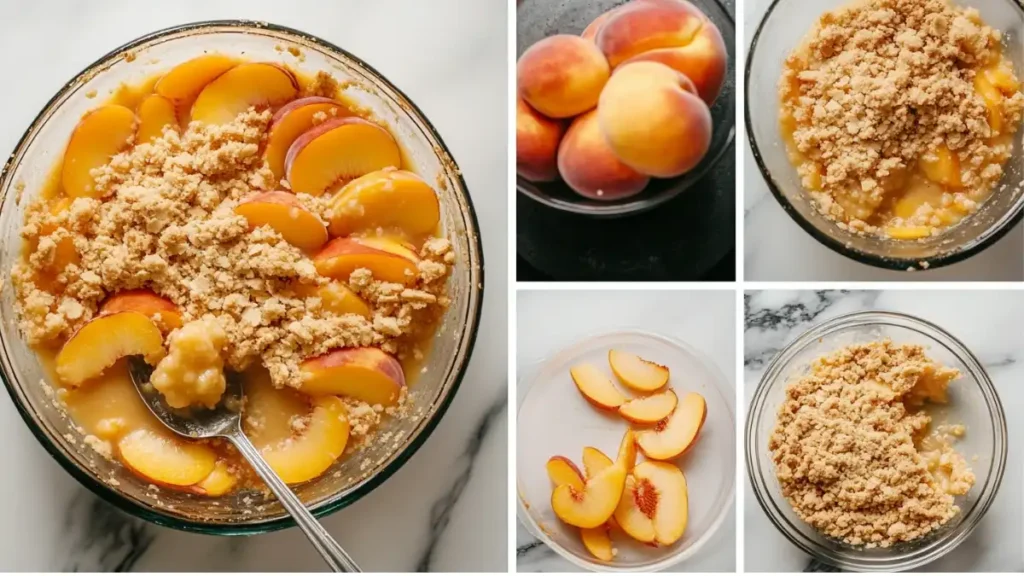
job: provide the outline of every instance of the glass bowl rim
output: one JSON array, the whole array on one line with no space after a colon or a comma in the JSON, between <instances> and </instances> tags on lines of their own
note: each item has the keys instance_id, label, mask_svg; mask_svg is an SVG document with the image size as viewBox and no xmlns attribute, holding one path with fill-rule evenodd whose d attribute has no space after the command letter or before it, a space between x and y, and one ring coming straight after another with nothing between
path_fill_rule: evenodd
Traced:
<instances>
[{"instance_id":1,"label":"glass bowl rim","mask_svg":"<svg viewBox=\"0 0 1024 576\"><path fill-rule=\"evenodd\" d=\"M550 198L544 194L538 194L521 182L527 182L535 187L539 184L548 184L531 182L516 174L516 191L539 203L559 211L597 218L623 217L640 214L651 210L673 199L692 188L712 171L731 149L735 149L736 122L735 103L727 113L732 122L723 145L710 156L710 162L695 173L696 176L688 185L669 190L653 198L642 199L636 198L620 203L590 206L584 206ZM705 0L717 5L736 35L735 18L721 0Z\"/></svg>"},{"instance_id":2,"label":"glass bowl rim","mask_svg":"<svg viewBox=\"0 0 1024 576\"><path fill-rule=\"evenodd\" d=\"M750 90L745 90L744 103L744 120L746 132L753 157L764 181L776 200L788 215L806 232L821 244L835 252L852 260L878 268L905 271L909 268L917 268L922 259L890 257L866 252L852 248L842 241L820 230L800 214L781 190L764 161L753 130L754 125L750 109L751 95ZM1010 218L1003 217L996 227L987 229L980 241L974 241L965 248L927 258L928 269L936 269L965 260L986 249L1001 239L1024 218L1024 195L1013 208ZM773 0L757 26L748 51L744 72L744 88L748 85L752 70L752 62L764 27L776 8L786 0ZM1004 0L1008 5L1016 9L1024 21L1024 5L1012 0Z\"/></svg>"},{"instance_id":3,"label":"glass bowl rim","mask_svg":"<svg viewBox=\"0 0 1024 576\"><path fill-rule=\"evenodd\" d=\"M748 407L744 434L746 467L752 490L761 508L773 525L792 544L811 557L843 570L892 572L912 569L937 560L954 549L966 540L984 517L998 493L1006 467L1008 437L1005 413L997 391L982 363L964 343L937 324L913 315L885 310L866 310L839 315L811 327L785 344L765 367ZM832 558L824 552L829 550L817 545L808 545L791 534L785 525L790 522L778 518L772 509L777 499L767 484L758 480L762 470L754 455L757 444L756 424L766 407L769 379L784 358L788 361L792 355L822 337L851 327L864 325L889 325L916 331L934 340L935 336L920 329L932 331L948 341L956 350L951 350L963 363L978 384L993 423L994 451L995 457L977 502L967 511L962 513L962 520L948 540L927 554L906 559L865 564Z\"/></svg>"},{"instance_id":4,"label":"glass bowl rim","mask_svg":"<svg viewBox=\"0 0 1024 576\"><path fill-rule=\"evenodd\" d=\"M463 359L454 369L451 388L446 395L438 399L436 409L411 440L394 457L392 461L377 473L365 479L347 495L326 500L310 511L319 519L355 503L385 482L412 457L427 440L439 424L460 388L475 347L482 310L485 274L484 254L478 218L463 175L441 135L423 112L409 97L382 74L359 57L322 38L293 28L264 21L241 19L219 19L190 22L160 29L138 37L104 54L70 79L49 99L27 127L0 171L0 185L13 175L14 159L19 156L33 131L68 93L122 55L157 39L187 32L224 29L228 32L267 30L313 45L357 65L367 74L393 91L410 108L404 113L413 115L423 126L455 169L449 171L464 193L465 209L460 211L467 226L468 251L471 261L475 255L476 266L471 266L470 273L474 281L469 288L469 303L464 326L460 327L464 344L462 349ZM172 516L129 499L118 490L98 480L76 466L50 439L35 421L30 408L21 402L17 388L3 369L0 376L17 411L39 443L64 470L95 495L124 512L157 525L188 532L226 536L262 534L296 526L291 516L252 523L210 523Z\"/></svg>"}]
</instances>

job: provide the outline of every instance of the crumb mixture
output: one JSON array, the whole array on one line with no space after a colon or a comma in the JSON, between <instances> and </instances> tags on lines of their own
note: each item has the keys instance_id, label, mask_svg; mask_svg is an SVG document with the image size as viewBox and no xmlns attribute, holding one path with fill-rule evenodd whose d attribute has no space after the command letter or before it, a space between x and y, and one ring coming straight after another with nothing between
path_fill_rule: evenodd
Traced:
<instances>
[{"instance_id":1,"label":"crumb mixture","mask_svg":"<svg viewBox=\"0 0 1024 576\"><path fill-rule=\"evenodd\" d=\"M22 235L30 249L11 274L18 293L21 329L31 346L52 345L65 340L96 315L104 298L120 291L145 287L175 302L185 321L207 319L217 322L226 334L224 354L228 367L240 371L257 361L268 369L275 387L300 385L299 362L341 347L376 346L401 357L410 351L400 348L401 338L410 337L424 318L434 318L447 303L443 284L454 256L448 239L431 238L422 246L418 280L411 287L374 280L366 268L353 272L350 285L374 310L371 320L354 314L337 315L324 308L319 298L300 296L301 286L325 283L310 258L267 226L250 229L245 218L232 211L241 199L256 191L273 190L278 185L260 154L271 112L250 110L228 125L215 126L193 123L181 134L169 129L155 141L134 146L94 173L100 198L76 198L67 210L52 210L47 199L36 199L27 209ZM329 216L329 197L298 196L305 207L326 221ZM70 242L74 257L55 274L54 262Z\"/></svg>"},{"instance_id":2,"label":"crumb mixture","mask_svg":"<svg viewBox=\"0 0 1024 576\"><path fill-rule=\"evenodd\" d=\"M895 225L920 225L937 228L949 223L936 212L948 207L962 216L971 213L999 181L1012 147L1009 138L995 138L997 132L1012 133L1020 122L1024 101L1009 63L1001 59L1001 33L983 23L976 9L953 6L946 0L863 0L843 9L824 14L803 45L787 58L780 84L783 124L799 157L794 161L804 184L823 214L841 223L842 228L865 233L880 232L879 214L888 200L908 187L908 179L921 162L937 164L959 162L959 182L935 194L939 201L895 215ZM999 97L1000 132L975 84L976 76L995 66L1014 90Z\"/></svg>"},{"instance_id":3,"label":"crumb mixture","mask_svg":"<svg viewBox=\"0 0 1024 576\"><path fill-rule=\"evenodd\" d=\"M966 494L976 479L962 457L950 448L945 428L938 431L944 437L926 436L932 418L919 408L926 402L945 403L948 384L959 376L959 371L938 365L924 354L922 346L880 341L846 347L816 361L808 374L788 386L769 445L782 491L797 514L815 528L848 544L885 547L919 538L947 522L959 512L952 496ZM954 429L963 435L962 426Z\"/></svg>"}]
</instances>

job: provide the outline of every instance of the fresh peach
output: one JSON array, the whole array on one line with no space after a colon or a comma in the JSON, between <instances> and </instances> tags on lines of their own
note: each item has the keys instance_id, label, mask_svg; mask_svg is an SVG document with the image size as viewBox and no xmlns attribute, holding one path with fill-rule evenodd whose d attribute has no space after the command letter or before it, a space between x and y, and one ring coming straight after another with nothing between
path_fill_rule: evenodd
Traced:
<instances>
[{"instance_id":1,"label":"fresh peach","mask_svg":"<svg viewBox=\"0 0 1024 576\"><path fill-rule=\"evenodd\" d=\"M583 449L583 454L582 459L587 479L593 477L602 471L615 463L610 458L598 449L593 447L588 446Z\"/></svg>"},{"instance_id":2,"label":"fresh peach","mask_svg":"<svg viewBox=\"0 0 1024 576\"><path fill-rule=\"evenodd\" d=\"M402 389L406 383L402 366L398 360L377 348L362 347L335 350L324 355L304 361L300 366L302 381L298 390L311 395L337 395L349 397L373 405L392 406L398 401Z\"/></svg>"},{"instance_id":3,"label":"fresh peach","mask_svg":"<svg viewBox=\"0 0 1024 576\"><path fill-rule=\"evenodd\" d=\"M331 200L330 233L334 236L345 236L356 232L378 228L399 228L402 232L414 236L436 232L440 218L440 209L437 194L423 179L410 171L385 169L369 173L346 184Z\"/></svg>"},{"instance_id":4,"label":"fresh peach","mask_svg":"<svg viewBox=\"0 0 1024 576\"><path fill-rule=\"evenodd\" d=\"M139 289L119 292L105 301L99 310L102 315L107 315L122 312L138 312L148 317L165 332L181 327L183 323L180 310L173 302L147 289Z\"/></svg>"},{"instance_id":5,"label":"fresh peach","mask_svg":"<svg viewBox=\"0 0 1024 576\"><path fill-rule=\"evenodd\" d=\"M188 442L168 432L158 432L146 429L139 429L124 436L118 443L119 460L133 472L154 484L179 487L190 486L202 481L214 471L217 460L215 452L204 444Z\"/></svg>"},{"instance_id":6,"label":"fresh peach","mask_svg":"<svg viewBox=\"0 0 1024 576\"><path fill-rule=\"evenodd\" d=\"M307 97L295 100L283 106L274 114L268 129L265 157L270 168L278 179L285 178L285 161L288 150L296 139L315 125L318 114L323 114L326 120L346 114L346 109L333 99L322 97Z\"/></svg>"},{"instance_id":7,"label":"fresh peach","mask_svg":"<svg viewBox=\"0 0 1024 576\"><path fill-rule=\"evenodd\" d=\"M594 528L587 528L581 529L581 538L583 543L586 548L594 557L604 561L611 561L614 557L614 552L610 538L608 526L605 525Z\"/></svg>"},{"instance_id":8,"label":"fresh peach","mask_svg":"<svg viewBox=\"0 0 1024 576\"><path fill-rule=\"evenodd\" d=\"M207 85L232 68L238 63L235 59L219 54L207 54L187 61L175 67L157 81L153 88L156 93L175 102L185 102L193 100Z\"/></svg>"},{"instance_id":9,"label":"fresh peach","mask_svg":"<svg viewBox=\"0 0 1024 576\"><path fill-rule=\"evenodd\" d=\"M579 390L587 400L599 408L608 409L616 409L626 401L625 397L599 369L591 364L573 366L570 370L571 378Z\"/></svg>"},{"instance_id":10,"label":"fresh peach","mask_svg":"<svg viewBox=\"0 0 1024 576\"><path fill-rule=\"evenodd\" d=\"M677 406L677 396L671 389L647 397L630 400L619 407L619 414L627 420L641 424L654 424L669 416Z\"/></svg>"},{"instance_id":11,"label":"fresh peach","mask_svg":"<svg viewBox=\"0 0 1024 576\"><path fill-rule=\"evenodd\" d=\"M558 149L558 170L568 186L583 196L597 200L614 200L629 197L642 191L650 181L649 177L639 173L621 162L608 145L601 131L596 109L577 117L572 123Z\"/></svg>"},{"instance_id":12,"label":"fresh peach","mask_svg":"<svg viewBox=\"0 0 1024 576\"><path fill-rule=\"evenodd\" d=\"M388 167L401 167L401 154L397 143L388 131L378 125L359 118L350 117L332 119L317 125L296 138L288 150L285 160L285 171L291 190L317 195L322 194L337 184Z\"/></svg>"},{"instance_id":13,"label":"fresh peach","mask_svg":"<svg viewBox=\"0 0 1024 576\"><path fill-rule=\"evenodd\" d=\"M237 65L222 74L203 88L197 97L191 108L191 120L211 124L223 124L231 122L239 115L251 107L259 109L278 107L293 99L298 92L298 84L293 74L280 66L268 63L246 63Z\"/></svg>"},{"instance_id":14,"label":"fresh peach","mask_svg":"<svg viewBox=\"0 0 1024 576\"><path fill-rule=\"evenodd\" d=\"M177 119L174 104L166 98L155 93L143 99L137 110L139 125L135 140L138 144L151 143L162 136L166 127L177 127Z\"/></svg>"},{"instance_id":15,"label":"fresh peach","mask_svg":"<svg viewBox=\"0 0 1024 576\"><path fill-rule=\"evenodd\" d=\"M721 91L727 71L728 57L724 41L718 28L708 22L688 45L674 48L664 48L641 53L628 60L624 64L641 61L659 62L683 74L692 81L699 96L709 106L713 105Z\"/></svg>"},{"instance_id":16,"label":"fresh peach","mask_svg":"<svg viewBox=\"0 0 1024 576\"><path fill-rule=\"evenodd\" d=\"M352 272L360 268L368 268L376 279L384 281L408 284L415 280L419 259L410 246L392 238L382 237L369 237L365 238L337 238L329 242L313 259L319 274L344 281L348 280Z\"/></svg>"},{"instance_id":17,"label":"fresh peach","mask_svg":"<svg viewBox=\"0 0 1024 576\"><path fill-rule=\"evenodd\" d=\"M622 438L620 444L617 454L616 463L622 463L628 471L632 470L636 464L637 454L637 437L632 429L627 429Z\"/></svg>"},{"instance_id":18,"label":"fresh peach","mask_svg":"<svg viewBox=\"0 0 1024 576\"><path fill-rule=\"evenodd\" d=\"M565 484L570 486L577 490L583 490L584 484L584 479L577 466L570 460L563 456L552 456L546 464L546 468L549 478L554 486L559 486Z\"/></svg>"},{"instance_id":19,"label":"fresh peach","mask_svg":"<svg viewBox=\"0 0 1024 576\"><path fill-rule=\"evenodd\" d=\"M557 159L558 147L565 130L564 122L547 118L536 111L520 97L517 97L516 136L516 164L517 174L533 182L546 182L556 180L558 176Z\"/></svg>"},{"instance_id":20,"label":"fresh peach","mask_svg":"<svg viewBox=\"0 0 1024 576\"><path fill-rule=\"evenodd\" d=\"M238 483L238 478L230 471L226 462L222 460L218 460L214 468L207 477L195 484L189 487L189 491L203 496L216 497L229 493Z\"/></svg>"},{"instance_id":21,"label":"fresh peach","mask_svg":"<svg viewBox=\"0 0 1024 576\"><path fill-rule=\"evenodd\" d=\"M694 445L706 418L707 413L705 399L699 394L690 391L680 400L673 413L650 429L637 432L636 441L640 449L650 460L670 460L681 455Z\"/></svg>"},{"instance_id":22,"label":"fresh peach","mask_svg":"<svg viewBox=\"0 0 1024 576\"><path fill-rule=\"evenodd\" d=\"M596 528L606 523L612 516L623 493L626 476L631 465L628 461L630 457L629 450L624 447L633 444L633 433L628 429L621 443L619 455L614 464L586 480L581 491L567 484L557 486L552 494L551 503L556 516L568 524L582 528Z\"/></svg>"},{"instance_id":23,"label":"fresh peach","mask_svg":"<svg viewBox=\"0 0 1024 576\"><path fill-rule=\"evenodd\" d=\"M323 309L336 315L355 314L370 319L371 311L367 303L345 284L338 281L332 281L326 284L317 286L298 284L293 288L300 298L309 298L313 297L320 298Z\"/></svg>"},{"instance_id":24,"label":"fresh peach","mask_svg":"<svg viewBox=\"0 0 1024 576\"><path fill-rule=\"evenodd\" d=\"M596 105L602 89L608 80L610 71L608 63L594 43L572 35L554 35L541 40L526 50L517 62L517 80L519 93L526 102L540 113L550 118L568 118L589 110Z\"/></svg>"},{"instance_id":25,"label":"fresh peach","mask_svg":"<svg viewBox=\"0 0 1024 576\"><path fill-rule=\"evenodd\" d=\"M614 516L619 525L628 535L641 542L666 546L675 543L684 534L688 521L688 497L686 480L679 468L669 463L648 461L637 465L631 476L626 479L624 493L618 504Z\"/></svg>"},{"instance_id":26,"label":"fresh peach","mask_svg":"<svg viewBox=\"0 0 1024 576\"><path fill-rule=\"evenodd\" d=\"M84 115L74 130L64 154L62 169L62 184L66 195L71 198L99 196L91 171L108 163L113 156L129 147L136 130L136 118L133 111L121 105L105 105Z\"/></svg>"},{"instance_id":27,"label":"fresh peach","mask_svg":"<svg viewBox=\"0 0 1024 576\"><path fill-rule=\"evenodd\" d=\"M299 434L262 450L262 456L271 467L286 483L295 484L311 480L321 475L343 454L350 432L350 427L344 403L338 398L330 395L313 399L313 412Z\"/></svg>"},{"instance_id":28,"label":"fresh peach","mask_svg":"<svg viewBox=\"0 0 1024 576\"><path fill-rule=\"evenodd\" d=\"M664 386L668 381L670 373L668 368L641 358L637 355L614 349L609 351L608 357L610 366L613 372L621 382L630 388L643 392L652 392Z\"/></svg>"},{"instance_id":29,"label":"fresh peach","mask_svg":"<svg viewBox=\"0 0 1024 576\"><path fill-rule=\"evenodd\" d=\"M104 370L115 364L118 359L131 355L143 355L150 364L156 364L164 354L162 332L151 319L138 312L119 312L94 318L79 329L64 345L56 357L56 371L62 382L71 386L77 386L90 379L100 375Z\"/></svg>"},{"instance_id":30,"label":"fresh peach","mask_svg":"<svg viewBox=\"0 0 1024 576\"><path fill-rule=\"evenodd\" d=\"M251 228L256 228L266 225L276 231L290 244L302 250L313 251L320 249L329 239L326 227L317 216L304 208L294 194L281 191L271 191L256 194L240 203L235 209L235 213L246 218Z\"/></svg>"},{"instance_id":31,"label":"fresh peach","mask_svg":"<svg viewBox=\"0 0 1024 576\"><path fill-rule=\"evenodd\" d=\"M604 24L615 11L615 9L612 9L601 14L592 21L584 30L581 34L582 38L596 43L597 36L601 28Z\"/></svg>"},{"instance_id":32,"label":"fresh peach","mask_svg":"<svg viewBox=\"0 0 1024 576\"><path fill-rule=\"evenodd\" d=\"M710 147L712 132L712 118L707 104L697 95L694 85L687 77L664 65L654 62L635 62L618 67L602 93L598 106L598 117L602 131L610 147L623 163L644 174L665 178L678 176L691 170L702 160Z\"/></svg>"},{"instance_id":33,"label":"fresh peach","mask_svg":"<svg viewBox=\"0 0 1024 576\"><path fill-rule=\"evenodd\" d=\"M944 142L934 150L921 157L919 161L919 166L926 177L931 181L951 189L960 189L963 185L962 181L960 160L958 155L949 149Z\"/></svg>"}]
</instances>

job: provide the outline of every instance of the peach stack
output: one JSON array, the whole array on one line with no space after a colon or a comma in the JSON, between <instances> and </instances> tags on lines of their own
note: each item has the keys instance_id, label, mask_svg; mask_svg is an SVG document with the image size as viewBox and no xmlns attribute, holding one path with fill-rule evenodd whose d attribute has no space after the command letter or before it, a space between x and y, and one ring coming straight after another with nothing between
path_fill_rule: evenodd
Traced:
<instances>
[{"instance_id":1,"label":"peach stack","mask_svg":"<svg viewBox=\"0 0 1024 576\"><path fill-rule=\"evenodd\" d=\"M610 563L614 558L612 531L619 531L639 542L654 546L674 544L684 534L688 520L688 490L684 474L671 460L679 458L695 444L706 417L706 403L700 394L689 392L680 399L668 385L669 369L624 351L610 350L609 357L610 370L621 383L642 396L630 399L594 364L582 364L570 368L571 378L587 401L602 410L616 412L630 423L620 443L615 462L595 447L583 448L584 474L568 457L552 456L545 467L555 488L550 502L556 515L564 523L581 528L581 538L588 551L599 559ZM638 449L648 460L637 464Z\"/></svg>"},{"instance_id":2,"label":"peach stack","mask_svg":"<svg viewBox=\"0 0 1024 576\"><path fill-rule=\"evenodd\" d=\"M517 63L517 174L532 182L548 182L561 178L575 192L594 200L616 200L640 193L652 178L671 178L685 174L697 166L709 150L713 128L710 109L721 89L727 69L727 51L719 29L697 8L685 0L632 0L597 17L580 36L561 34L545 38L527 49Z\"/></svg>"}]
</instances>

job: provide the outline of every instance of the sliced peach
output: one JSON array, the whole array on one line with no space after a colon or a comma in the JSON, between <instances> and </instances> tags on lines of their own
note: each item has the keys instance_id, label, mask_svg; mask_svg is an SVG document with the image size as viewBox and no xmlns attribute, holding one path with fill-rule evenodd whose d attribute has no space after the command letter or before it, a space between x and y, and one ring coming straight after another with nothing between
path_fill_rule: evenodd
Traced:
<instances>
[{"instance_id":1,"label":"sliced peach","mask_svg":"<svg viewBox=\"0 0 1024 576\"><path fill-rule=\"evenodd\" d=\"M104 315L113 314L121 312L138 312L148 317L160 327L165 332L181 327L183 323L180 311L173 302L146 289L139 289L119 292L104 302L100 309L100 313Z\"/></svg>"},{"instance_id":2,"label":"sliced peach","mask_svg":"<svg viewBox=\"0 0 1024 576\"><path fill-rule=\"evenodd\" d=\"M259 450L269 449L291 438L295 432L291 423L308 417L311 411L310 397L290 387L275 388L267 369L257 364L246 370L242 378L245 395L244 417L245 433Z\"/></svg>"},{"instance_id":3,"label":"sliced peach","mask_svg":"<svg viewBox=\"0 0 1024 576\"><path fill-rule=\"evenodd\" d=\"M627 429L620 442L620 446L617 453L616 463L621 463L628 471L633 469L636 463L637 453L637 440L636 435L632 429Z\"/></svg>"},{"instance_id":4,"label":"sliced peach","mask_svg":"<svg viewBox=\"0 0 1024 576\"><path fill-rule=\"evenodd\" d=\"M295 98L298 91L298 84L294 76L284 68L270 63L247 63L237 65L219 76L202 89L191 108L191 120L210 124L222 124L231 122L239 115L252 107L259 109L270 107L278 107Z\"/></svg>"},{"instance_id":5,"label":"sliced peach","mask_svg":"<svg viewBox=\"0 0 1024 576\"><path fill-rule=\"evenodd\" d=\"M285 161L288 150L296 139L316 124L316 118L320 114L325 115L325 120L347 114L347 109L333 99L322 97L308 97L294 100L280 108L273 116L268 131L265 155L268 165L278 179L285 178Z\"/></svg>"},{"instance_id":6,"label":"sliced peach","mask_svg":"<svg viewBox=\"0 0 1024 576\"><path fill-rule=\"evenodd\" d=\"M299 390L307 394L316 395L337 395L350 397L374 405L390 406L396 403L405 384L404 372L399 361L378 348L364 347L334 350L322 356L304 361L300 366L302 380Z\"/></svg>"},{"instance_id":7,"label":"sliced peach","mask_svg":"<svg viewBox=\"0 0 1024 576\"><path fill-rule=\"evenodd\" d=\"M615 512L616 520L624 531L638 541L655 543L666 546L675 543L684 534L688 519L688 497L686 480L679 468L669 463L647 461L636 466L631 477L627 478L624 493Z\"/></svg>"},{"instance_id":8,"label":"sliced peach","mask_svg":"<svg viewBox=\"0 0 1024 576\"><path fill-rule=\"evenodd\" d=\"M626 401L625 397L599 369L591 364L573 366L570 370L570 374L574 383L586 399L597 407L605 409L616 409Z\"/></svg>"},{"instance_id":9,"label":"sliced peach","mask_svg":"<svg viewBox=\"0 0 1024 576\"><path fill-rule=\"evenodd\" d=\"M952 189L962 188L961 169L959 157L943 143L938 148L922 157L919 162L920 167L925 176L932 181Z\"/></svg>"},{"instance_id":10,"label":"sliced peach","mask_svg":"<svg viewBox=\"0 0 1024 576\"><path fill-rule=\"evenodd\" d=\"M583 463L587 478L594 477L605 469L615 464L610 458L598 449L593 447L588 446L583 449Z\"/></svg>"},{"instance_id":11,"label":"sliced peach","mask_svg":"<svg viewBox=\"0 0 1024 576\"><path fill-rule=\"evenodd\" d=\"M140 429L126 435L117 443L121 462L136 474L155 484L171 486L187 486L194 485L210 475L215 468L217 460L215 452L206 445L187 442L171 434L144 429Z\"/></svg>"},{"instance_id":12,"label":"sliced peach","mask_svg":"<svg viewBox=\"0 0 1024 576\"><path fill-rule=\"evenodd\" d=\"M694 445L706 418L706 404L704 398L699 394L691 392L684 395L671 415L651 429L639 431L636 435L637 444L647 457L654 460L669 460L681 455Z\"/></svg>"},{"instance_id":13,"label":"sliced peach","mask_svg":"<svg viewBox=\"0 0 1024 576\"><path fill-rule=\"evenodd\" d=\"M240 203L235 209L235 213L246 218L252 228L266 225L279 233L290 244L302 250L311 251L320 249L329 239L326 227L315 214L304 208L295 195L287 192L279 191L271 191L256 194Z\"/></svg>"},{"instance_id":14,"label":"sliced peach","mask_svg":"<svg viewBox=\"0 0 1024 576\"><path fill-rule=\"evenodd\" d=\"M1000 89L992 83L988 74L982 73L975 74L974 85L975 90L985 104L988 114L988 120L990 129L993 136L997 135L1003 131L1003 113L1002 115L1004 97Z\"/></svg>"},{"instance_id":15,"label":"sliced peach","mask_svg":"<svg viewBox=\"0 0 1024 576\"><path fill-rule=\"evenodd\" d=\"M653 521L655 496L653 494L653 486L646 482L642 483L638 482L634 475L630 474L626 479L624 485L624 490L613 516L618 526L632 538L642 543L652 543L657 539Z\"/></svg>"},{"instance_id":16,"label":"sliced peach","mask_svg":"<svg viewBox=\"0 0 1024 576\"><path fill-rule=\"evenodd\" d=\"M329 120L310 129L295 140L289 149L285 161L286 176L292 190L316 195L322 194L340 183L389 167L398 168L401 164L401 154L397 143L387 130L375 124L359 118L350 117Z\"/></svg>"},{"instance_id":17,"label":"sliced peach","mask_svg":"<svg viewBox=\"0 0 1024 576\"><path fill-rule=\"evenodd\" d=\"M546 465L546 469L550 479L555 486L568 485L578 490L583 490L584 486L584 479L577 466L570 460L563 456L552 456L548 461Z\"/></svg>"},{"instance_id":18,"label":"sliced peach","mask_svg":"<svg viewBox=\"0 0 1024 576\"><path fill-rule=\"evenodd\" d=\"M99 197L91 171L108 163L113 156L128 148L136 128L136 117L133 111L121 105L105 105L84 115L74 130L64 155L62 170L62 184L66 195L72 198L83 197Z\"/></svg>"},{"instance_id":19,"label":"sliced peach","mask_svg":"<svg viewBox=\"0 0 1024 576\"><path fill-rule=\"evenodd\" d=\"M212 497L220 496L229 493L236 486L238 479L235 475L231 473L226 462L222 460L218 460L214 468L207 477L196 484L190 487L190 491L202 495Z\"/></svg>"},{"instance_id":20,"label":"sliced peach","mask_svg":"<svg viewBox=\"0 0 1024 576\"><path fill-rule=\"evenodd\" d=\"M150 318L138 312L121 312L94 318L79 329L64 345L56 357L56 371L63 383L75 387L89 379L99 375L121 358L130 355L142 355L152 364L156 364L163 355L163 336L160 330Z\"/></svg>"},{"instance_id":21,"label":"sliced peach","mask_svg":"<svg viewBox=\"0 0 1024 576\"><path fill-rule=\"evenodd\" d=\"M298 435L263 450L261 455L286 483L293 484L309 481L319 476L329 468L343 453L349 436L350 426L344 405L339 398L330 396L313 399L314 408L308 422Z\"/></svg>"},{"instance_id":22,"label":"sliced peach","mask_svg":"<svg viewBox=\"0 0 1024 576\"><path fill-rule=\"evenodd\" d=\"M166 98L156 94L147 97L140 103L137 111L139 122L138 131L135 138L136 143L150 143L161 137L168 126L177 127L177 119L174 104Z\"/></svg>"},{"instance_id":23,"label":"sliced peach","mask_svg":"<svg viewBox=\"0 0 1024 576\"><path fill-rule=\"evenodd\" d=\"M898 240L915 240L923 238L930 237L933 229L929 226L889 226L885 228L886 234L891 238Z\"/></svg>"},{"instance_id":24,"label":"sliced peach","mask_svg":"<svg viewBox=\"0 0 1024 576\"><path fill-rule=\"evenodd\" d=\"M297 294L302 298L316 297L321 299L321 306L326 310L336 315L355 314L370 319L371 311L367 303L346 285L341 282L333 281L323 285L317 286L302 284L297 284L294 288Z\"/></svg>"},{"instance_id":25,"label":"sliced peach","mask_svg":"<svg viewBox=\"0 0 1024 576\"><path fill-rule=\"evenodd\" d=\"M601 526L594 528L587 528L581 529L581 538L584 545L587 549L594 557L604 561L611 561L614 557L613 549L607 526Z\"/></svg>"},{"instance_id":26,"label":"sliced peach","mask_svg":"<svg viewBox=\"0 0 1024 576\"><path fill-rule=\"evenodd\" d=\"M626 467L621 463L617 463L594 477L587 480L582 490L578 490L569 485L560 485L553 490L551 502L553 511L565 523L582 528L595 528L601 526L612 516L622 495L626 474Z\"/></svg>"},{"instance_id":27,"label":"sliced peach","mask_svg":"<svg viewBox=\"0 0 1024 576\"><path fill-rule=\"evenodd\" d=\"M207 54L187 61L175 67L157 81L154 87L156 93L173 101L180 102L191 101L209 84L236 65L237 61L230 57L218 54Z\"/></svg>"},{"instance_id":28,"label":"sliced peach","mask_svg":"<svg viewBox=\"0 0 1024 576\"><path fill-rule=\"evenodd\" d=\"M440 210L437 196L433 189L416 174L402 170L379 170L350 181L335 195L331 202L330 233L335 236L345 236L359 231L381 227L397 227L407 234L418 235L434 232L437 228L440 218Z\"/></svg>"},{"instance_id":29,"label":"sliced peach","mask_svg":"<svg viewBox=\"0 0 1024 576\"><path fill-rule=\"evenodd\" d=\"M643 424L654 424L670 415L676 407L678 399L675 393L671 390L664 391L647 397L630 400L619 407L619 414L624 418L630 421Z\"/></svg>"},{"instance_id":30,"label":"sliced peach","mask_svg":"<svg viewBox=\"0 0 1024 576\"><path fill-rule=\"evenodd\" d=\"M328 243L313 259L319 273L324 276L347 281L354 270L361 268L368 268L377 280L400 283L410 283L415 280L419 259L411 247L396 239L383 237L370 237L366 238L337 238Z\"/></svg>"},{"instance_id":31,"label":"sliced peach","mask_svg":"<svg viewBox=\"0 0 1024 576\"><path fill-rule=\"evenodd\" d=\"M634 354L612 349L608 356L611 369L622 383L633 389L645 392L651 392L663 387L669 380L669 371L667 367L645 360Z\"/></svg>"}]
</instances>

